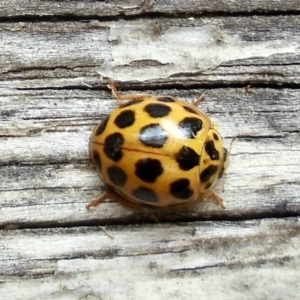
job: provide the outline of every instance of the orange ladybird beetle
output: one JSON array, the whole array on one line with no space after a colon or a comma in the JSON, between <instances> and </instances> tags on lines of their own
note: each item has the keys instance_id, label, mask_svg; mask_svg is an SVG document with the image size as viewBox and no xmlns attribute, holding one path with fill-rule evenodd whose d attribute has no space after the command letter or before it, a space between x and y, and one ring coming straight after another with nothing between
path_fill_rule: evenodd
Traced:
<instances>
[{"instance_id":1,"label":"orange ladybird beetle","mask_svg":"<svg viewBox=\"0 0 300 300\"><path fill-rule=\"evenodd\" d=\"M126 204L141 205L156 207L165 207L185 204L211 197L223 208L223 200L213 191L218 180L222 177L229 163L228 151L224 148L222 138L216 127L205 113L196 107L200 100L196 100L192 105L172 97L157 97L149 95L135 94L121 95L116 89L113 83L109 86L117 100L131 100L117 108L94 129L90 140L90 153L92 160L99 175L108 188L104 193L90 202L87 207L96 206L105 199L110 198Z\"/></svg>"}]
</instances>

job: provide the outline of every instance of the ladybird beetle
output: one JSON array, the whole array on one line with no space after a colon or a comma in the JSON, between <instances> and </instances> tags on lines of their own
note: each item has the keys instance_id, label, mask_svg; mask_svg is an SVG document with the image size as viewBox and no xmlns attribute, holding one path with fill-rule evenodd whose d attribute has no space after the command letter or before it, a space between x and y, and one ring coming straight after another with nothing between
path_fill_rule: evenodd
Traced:
<instances>
[{"instance_id":1,"label":"ladybird beetle","mask_svg":"<svg viewBox=\"0 0 300 300\"><path fill-rule=\"evenodd\" d=\"M157 97L149 95L137 94L120 95L113 83L109 86L117 100L130 100L128 103L122 104L96 126L92 133L90 141L90 153L92 160L99 175L108 188L104 193L90 202L87 207L96 206L106 198L111 198L125 204L142 205L157 207L165 207L191 203L211 196L224 209L223 200L213 191L218 179L222 177L229 163L228 151L223 146L222 138L217 128L206 114L196 107L200 100L194 101L193 105L172 97Z\"/></svg>"}]
</instances>

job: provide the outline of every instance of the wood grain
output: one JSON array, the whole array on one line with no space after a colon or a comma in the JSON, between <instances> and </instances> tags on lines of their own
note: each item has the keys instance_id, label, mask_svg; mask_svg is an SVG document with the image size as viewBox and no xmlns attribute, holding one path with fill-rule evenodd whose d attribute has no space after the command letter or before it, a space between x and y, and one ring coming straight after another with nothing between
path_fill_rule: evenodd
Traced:
<instances>
[{"instance_id":1,"label":"wood grain","mask_svg":"<svg viewBox=\"0 0 300 300\"><path fill-rule=\"evenodd\" d=\"M167 19L142 20L111 22L99 22L95 20L88 22L78 22L0 23L0 38L5 42L0 45L1 54L0 59L2 76L0 82L0 88L37 89L58 88L63 89L84 88L97 85L101 88L105 87L108 81L100 75L123 80L125 84L136 83L134 87L155 89L170 85L178 87L205 86L215 87L235 85L243 86L248 84L263 85L278 85L287 84L294 88L299 82L299 70L298 66L300 54L299 17L291 15L284 17L269 17L253 18L246 17L212 18L198 18L191 22L187 18L171 20ZM123 54L126 48L135 46L138 42L122 40L122 31L125 27L127 35L141 36L141 46L146 45L150 39L154 39L148 50L155 53L148 59L145 53L146 47L129 58ZM174 48L170 34L182 38L187 34L195 36L198 44L202 36L208 41L202 46L196 47L178 42ZM169 50L169 57L176 56L180 60L166 63L164 58L160 58L160 52L155 47L155 38L159 38L164 53ZM144 77L153 79L138 83L142 69L148 75ZM186 66L181 68L182 61L187 61ZM160 31L156 32L158 25ZM167 74L172 75L166 79Z\"/></svg>"},{"instance_id":2,"label":"wood grain","mask_svg":"<svg viewBox=\"0 0 300 300\"><path fill-rule=\"evenodd\" d=\"M221 130L228 146L233 136L239 136L233 146L230 168L228 172L224 197L227 209L223 211L209 201L181 210L174 209L161 211L145 209L116 208L117 204L110 202L90 211L85 210L85 204L100 193L103 185L89 161L88 146L91 130L103 116L107 114L116 104L109 91L81 91L69 92L47 90L36 91L34 97L26 91L27 97L19 97L20 91L10 91L8 98L16 100L12 102L3 97L0 103L6 112L5 122L0 123L3 137L0 141L2 150L0 179L2 195L1 200L1 222L2 226L42 223L47 224L86 222L97 219L101 224L142 220L160 220L205 219L213 217L256 217L264 215L273 216L295 214L299 211L300 156L299 91L291 89L253 89L250 94L243 89L233 89L197 90L185 90L164 90L162 94L180 97L189 101L204 92L207 98L201 105L210 116L221 125ZM23 121L18 124L21 115ZM286 106L287 98L290 104Z\"/></svg>"},{"instance_id":3,"label":"wood grain","mask_svg":"<svg viewBox=\"0 0 300 300\"><path fill-rule=\"evenodd\" d=\"M300 22L298 1L175 1L166 0L154 1L5 1L0 2L0 280L0 299L149 299L298 299L299 287L300 135L300 71ZM227 147L235 135L224 193L220 192L226 206L224 211L208 200L180 209L126 208L110 200L87 212L85 205L105 189L89 160L88 145L92 128L118 104L106 86L110 77L119 80L119 87L123 93L140 92L158 95L170 95L190 101L204 93L205 99L201 106L219 125Z\"/></svg>"},{"instance_id":4,"label":"wood grain","mask_svg":"<svg viewBox=\"0 0 300 300\"><path fill-rule=\"evenodd\" d=\"M212 299L288 299L297 298L298 293L299 271L300 223L298 218L282 220L275 219L234 222L202 222L116 227L106 227L110 237L100 227L64 228L47 229L2 231L0 242L0 278L1 282L0 291L3 299L20 299L20 291L26 291L22 299L104 299L161 299L162 297L172 299Z\"/></svg>"},{"instance_id":5,"label":"wood grain","mask_svg":"<svg viewBox=\"0 0 300 300\"><path fill-rule=\"evenodd\" d=\"M234 0L229 2L203 0L205 1L189 0L185 1L171 0L147 0L143 1L137 0L130 0L98 1L94 0L88 1L54 1L25 0L21 2L16 0L3 0L0 5L0 16L4 17L27 16L81 16L89 17L92 16L109 17L114 16L140 16L144 14L167 14L173 16L176 14L184 14L193 15L209 13L238 13L243 12L248 13L271 12L299 12L299 4L297 0L272 0L268 1L258 0L250 2Z\"/></svg>"}]
</instances>

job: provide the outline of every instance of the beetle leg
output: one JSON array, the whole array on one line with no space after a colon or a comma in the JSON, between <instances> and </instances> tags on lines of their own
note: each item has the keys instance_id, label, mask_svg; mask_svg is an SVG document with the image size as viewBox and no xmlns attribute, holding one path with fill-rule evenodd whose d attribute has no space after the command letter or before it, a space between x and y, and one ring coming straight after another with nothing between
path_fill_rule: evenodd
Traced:
<instances>
[{"instance_id":1,"label":"beetle leg","mask_svg":"<svg viewBox=\"0 0 300 300\"><path fill-rule=\"evenodd\" d=\"M147 97L151 97L151 95L145 94L127 94L123 95L117 91L117 89L114 81L111 82L111 83L107 85L110 90L111 88L111 90L113 94L117 99L122 101L123 100L136 100L134 101L142 100Z\"/></svg>"},{"instance_id":2,"label":"beetle leg","mask_svg":"<svg viewBox=\"0 0 300 300\"><path fill-rule=\"evenodd\" d=\"M110 195L107 191L105 192L96 198L92 199L89 204L86 205L86 208L89 209L91 208L89 207L93 207L97 206L103 201L108 198L109 198Z\"/></svg>"},{"instance_id":3,"label":"beetle leg","mask_svg":"<svg viewBox=\"0 0 300 300\"><path fill-rule=\"evenodd\" d=\"M194 98L192 102L192 105L196 107L198 107L198 106L202 101L203 103L203 101L205 97L203 93L202 96L201 94L198 98Z\"/></svg>"},{"instance_id":4,"label":"beetle leg","mask_svg":"<svg viewBox=\"0 0 300 300\"><path fill-rule=\"evenodd\" d=\"M225 209L225 207L223 203L223 199L217 194L214 192L212 192L211 196L218 206L219 206L223 209Z\"/></svg>"},{"instance_id":5,"label":"beetle leg","mask_svg":"<svg viewBox=\"0 0 300 300\"><path fill-rule=\"evenodd\" d=\"M98 206L100 203L107 199L111 199L116 201L125 206L130 207L137 207L141 205L142 204L136 203L132 203L127 200L117 193L112 189L111 188L107 188L107 190L98 197L91 200L89 204L85 205L88 210L89 208Z\"/></svg>"}]
</instances>

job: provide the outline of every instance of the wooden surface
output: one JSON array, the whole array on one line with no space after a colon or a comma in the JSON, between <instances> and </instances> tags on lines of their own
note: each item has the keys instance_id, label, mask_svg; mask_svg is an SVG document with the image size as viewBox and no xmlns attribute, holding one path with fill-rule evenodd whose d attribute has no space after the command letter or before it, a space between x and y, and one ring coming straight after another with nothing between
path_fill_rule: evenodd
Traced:
<instances>
[{"instance_id":1,"label":"wooden surface","mask_svg":"<svg viewBox=\"0 0 300 300\"><path fill-rule=\"evenodd\" d=\"M0 299L164 299L299 299L300 261L300 115L300 34L299 1L229 1L163 1L133 1L21 1L1 1L0 10L0 191ZM89 212L84 207L92 198L98 196L104 188L88 157L88 143L92 128L118 104L107 88L108 76L118 80L121 91L175 96L190 101L204 92L206 98L200 107L219 124L227 147L234 136L239 136L234 144L223 197L227 210L222 210L209 200L183 209L129 209L109 200Z\"/></svg>"}]
</instances>

